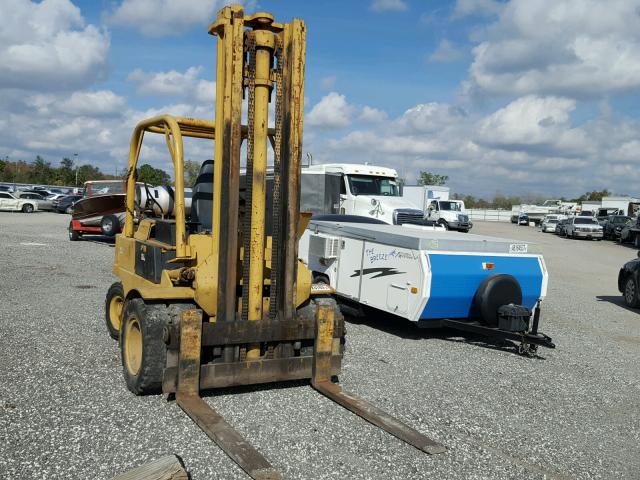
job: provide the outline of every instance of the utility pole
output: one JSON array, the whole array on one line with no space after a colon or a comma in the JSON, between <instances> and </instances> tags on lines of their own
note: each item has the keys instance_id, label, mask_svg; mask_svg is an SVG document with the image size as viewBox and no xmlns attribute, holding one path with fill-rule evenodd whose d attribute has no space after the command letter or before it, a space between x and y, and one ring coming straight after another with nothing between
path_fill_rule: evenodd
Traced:
<instances>
[{"instance_id":1,"label":"utility pole","mask_svg":"<svg viewBox=\"0 0 640 480\"><path fill-rule=\"evenodd\" d=\"M75 185L76 189L78 186L78 177L79 165L77 162L78 157L78 153L74 153L74 162L76 165Z\"/></svg>"}]
</instances>

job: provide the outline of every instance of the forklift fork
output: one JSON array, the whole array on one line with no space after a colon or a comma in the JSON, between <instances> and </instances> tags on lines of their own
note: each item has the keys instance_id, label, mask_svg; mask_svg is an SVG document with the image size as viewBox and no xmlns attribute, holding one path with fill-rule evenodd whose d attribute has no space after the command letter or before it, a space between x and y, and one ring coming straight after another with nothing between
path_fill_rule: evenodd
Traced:
<instances>
[{"instance_id":1,"label":"forklift fork","mask_svg":"<svg viewBox=\"0 0 640 480\"><path fill-rule=\"evenodd\" d=\"M200 367L202 343L202 313L199 309L181 311L180 328L180 337L176 401L186 414L235 462L252 478L258 480L277 480L282 478L279 472L205 401L200 396ZM446 448L361 398L346 391L331 381L332 369L332 352L334 337L334 312L333 303L321 300L317 300L316 325L311 384L317 391L376 426L424 452L430 454L444 453Z\"/></svg>"}]
</instances>

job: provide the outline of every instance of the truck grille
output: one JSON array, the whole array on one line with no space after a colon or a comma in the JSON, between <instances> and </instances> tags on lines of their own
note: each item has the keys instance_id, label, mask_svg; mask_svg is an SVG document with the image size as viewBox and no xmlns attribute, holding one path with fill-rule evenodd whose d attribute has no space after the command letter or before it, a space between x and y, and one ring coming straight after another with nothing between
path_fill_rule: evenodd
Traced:
<instances>
[{"instance_id":1,"label":"truck grille","mask_svg":"<svg viewBox=\"0 0 640 480\"><path fill-rule=\"evenodd\" d=\"M462 223L467 223L469 222L469 218L468 215L460 214L458 216L458 221Z\"/></svg>"},{"instance_id":2,"label":"truck grille","mask_svg":"<svg viewBox=\"0 0 640 480\"><path fill-rule=\"evenodd\" d=\"M393 216L394 218L394 224L401 225L405 223L418 223L423 221L424 215L422 211L413 209L396 209Z\"/></svg>"}]
</instances>

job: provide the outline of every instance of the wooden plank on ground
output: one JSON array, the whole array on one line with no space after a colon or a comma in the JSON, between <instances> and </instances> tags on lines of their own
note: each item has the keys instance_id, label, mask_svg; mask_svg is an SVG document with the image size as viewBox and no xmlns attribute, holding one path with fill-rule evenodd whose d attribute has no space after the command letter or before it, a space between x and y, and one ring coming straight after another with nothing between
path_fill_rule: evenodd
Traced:
<instances>
[{"instance_id":1,"label":"wooden plank on ground","mask_svg":"<svg viewBox=\"0 0 640 480\"><path fill-rule=\"evenodd\" d=\"M188 474L184 467L181 459L175 455L169 455L156 460L116 476L112 480L188 480Z\"/></svg>"}]
</instances>

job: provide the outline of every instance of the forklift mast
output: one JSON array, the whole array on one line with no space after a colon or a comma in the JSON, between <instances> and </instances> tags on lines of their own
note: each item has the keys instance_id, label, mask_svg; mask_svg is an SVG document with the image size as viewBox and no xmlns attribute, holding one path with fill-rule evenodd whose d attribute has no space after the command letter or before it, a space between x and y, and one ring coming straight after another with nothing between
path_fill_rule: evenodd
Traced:
<instances>
[{"instance_id":1,"label":"forklift mast","mask_svg":"<svg viewBox=\"0 0 640 480\"><path fill-rule=\"evenodd\" d=\"M344 320L327 285L311 285L311 273L298 258L298 241L311 215L300 213L301 152L304 102L305 26L301 20L278 24L268 12L245 16L242 6L223 7L208 32L218 38L217 47L215 121L163 115L139 122L132 136L129 157L126 218L123 233L117 236L113 271L120 279L107 293L106 317L110 335L119 339L125 380L129 389L139 395L159 390L174 395L178 404L252 479L281 479L279 472L198 395L201 389L307 379L317 391L402 440L429 454L446 451L442 446L355 395L345 392L331 380L340 372L344 346ZM174 166L173 218L159 217L136 200L136 168L145 132L164 134ZM192 214L200 199L197 182L189 220L185 211L183 136L214 140L213 176L200 174L210 193L211 217L204 220ZM268 145L273 146L273 179L267 196ZM246 138L246 174L241 196L241 147ZM248 104L246 125L242 125L244 97ZM273 128L269 126L270 111L274 112Z\"/></svg>"}]
</instances>

